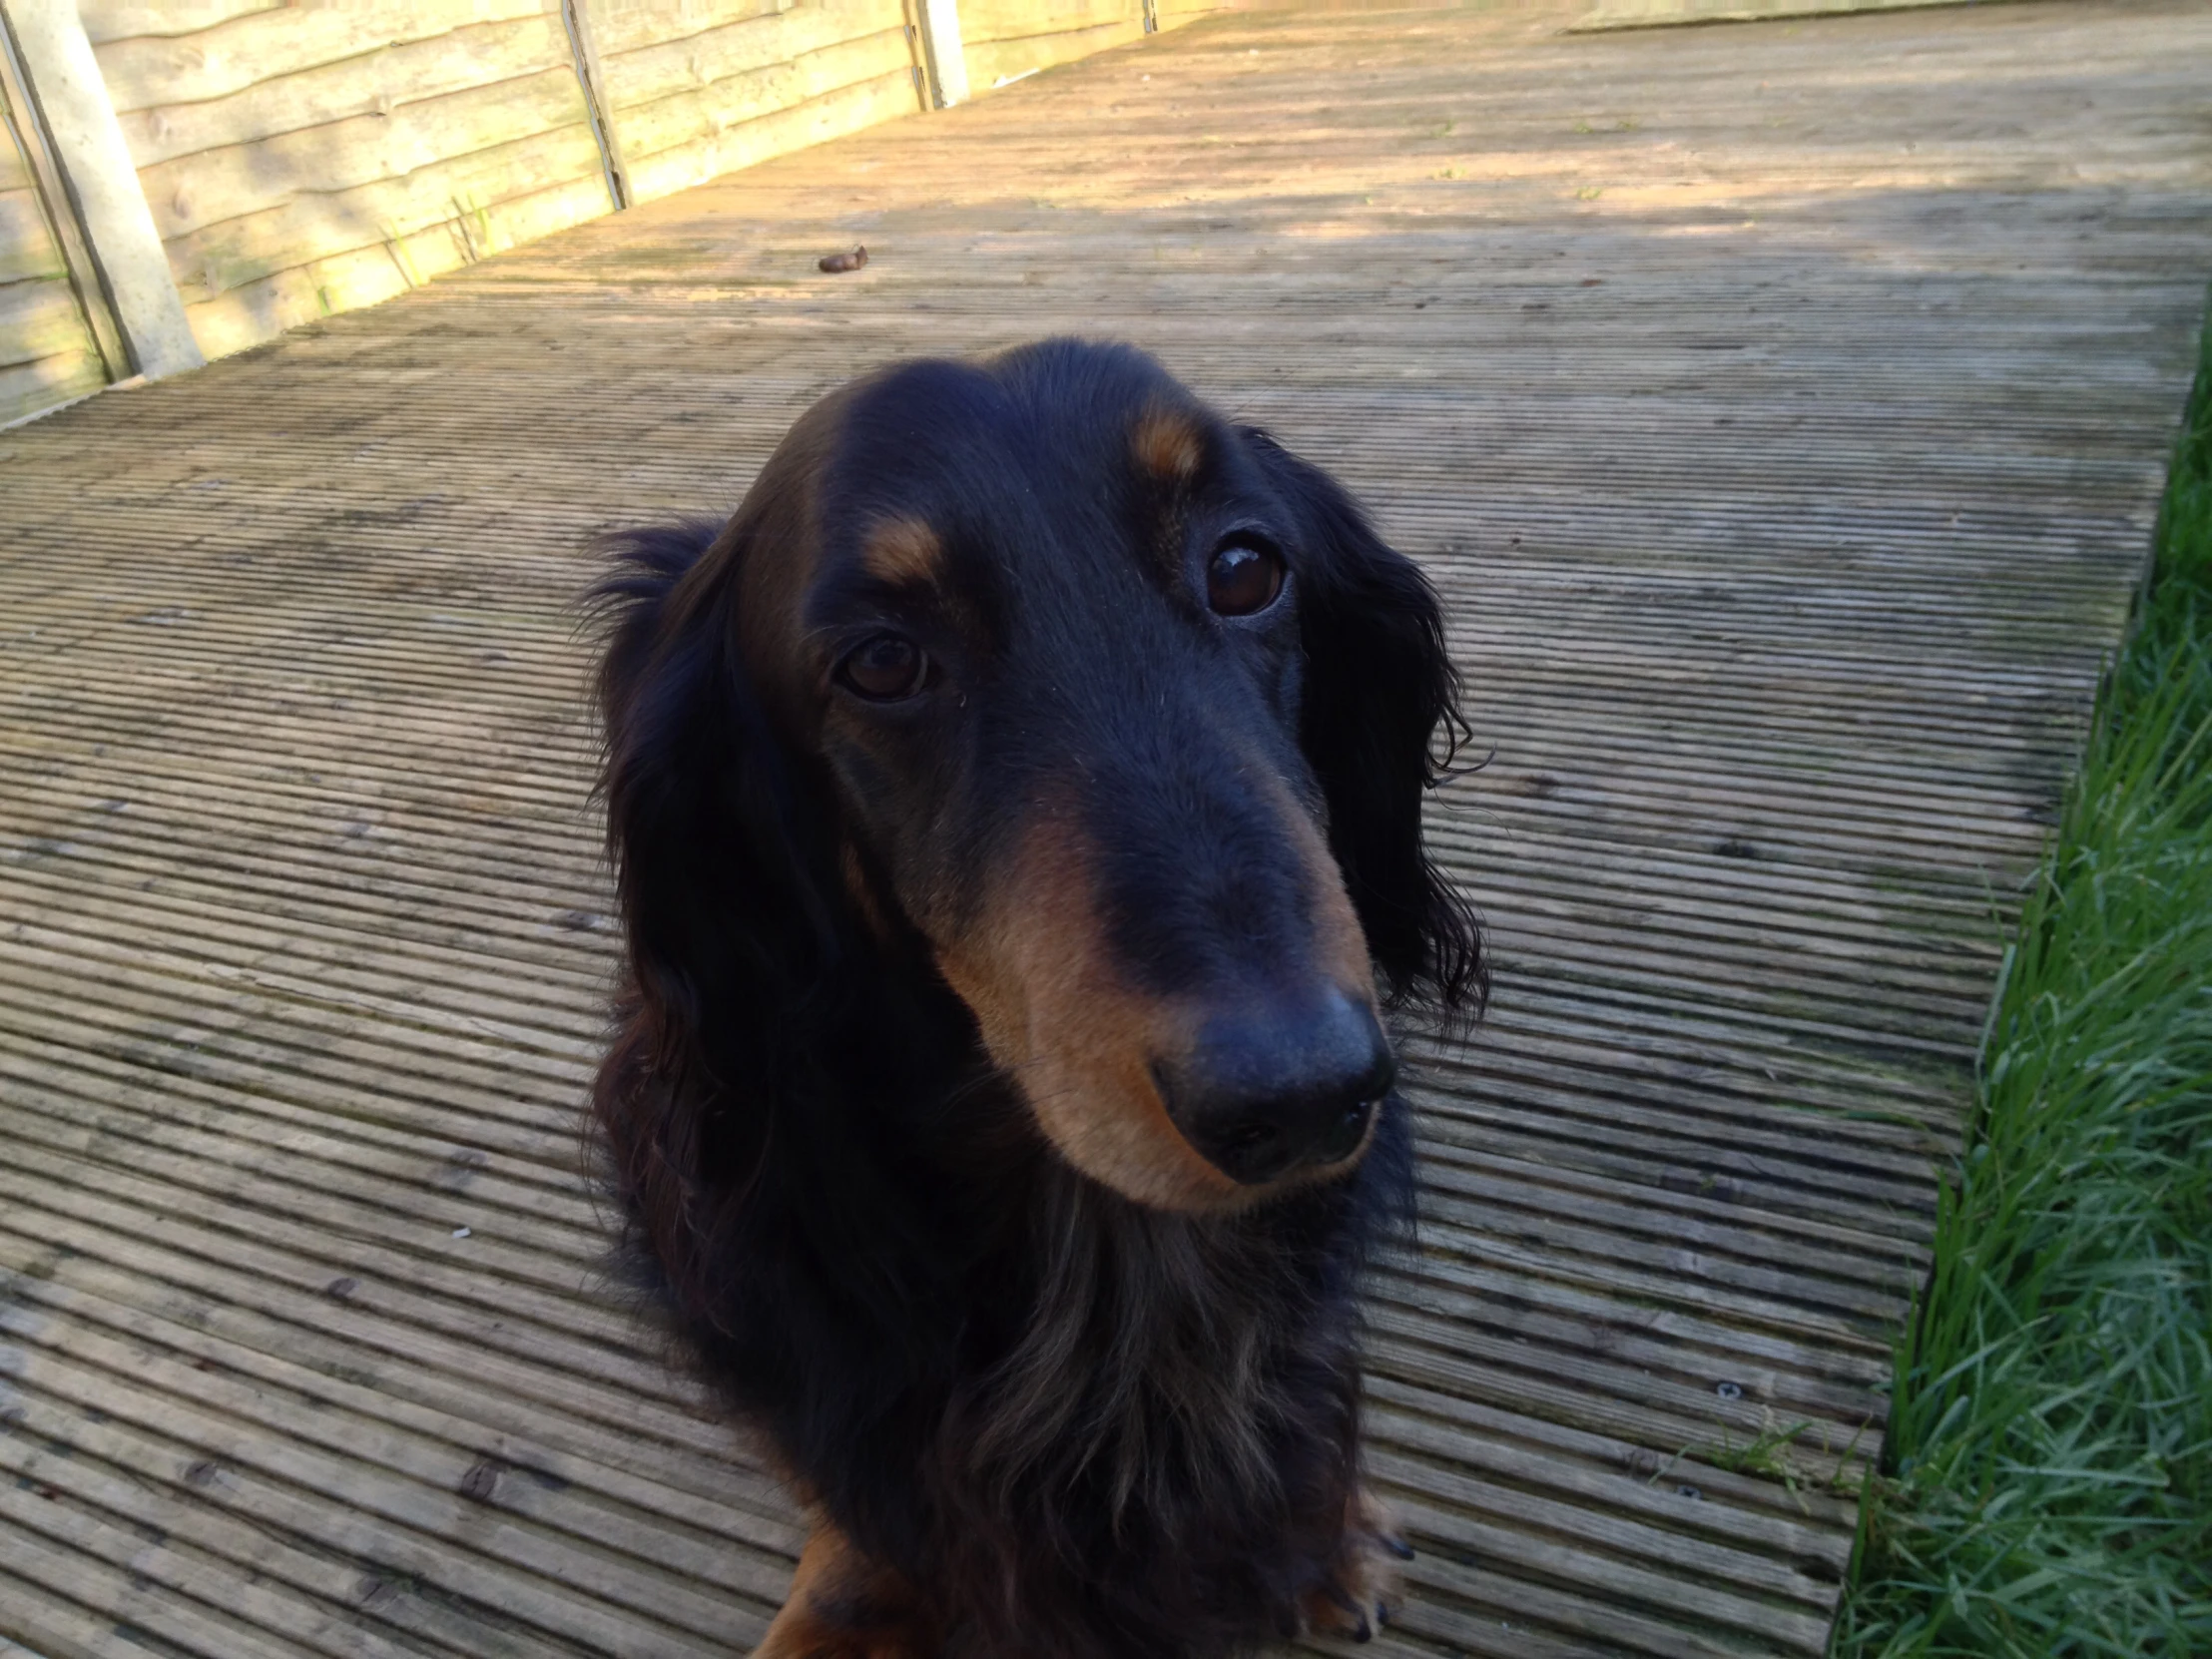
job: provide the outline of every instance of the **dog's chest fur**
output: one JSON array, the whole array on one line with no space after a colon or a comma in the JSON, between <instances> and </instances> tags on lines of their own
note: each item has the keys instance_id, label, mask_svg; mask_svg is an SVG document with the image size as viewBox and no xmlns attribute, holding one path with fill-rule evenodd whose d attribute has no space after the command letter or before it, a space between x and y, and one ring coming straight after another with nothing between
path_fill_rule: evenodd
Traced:
<instances>
[{"instance_id":1,"label":"dog's chest fur","mask_svg":"<svg viewBox=\"0 0 2212 1659\"><path fill-rule=\"evenodd\" d=\"M1407 1156L1402 1107L1394 1104L1385 1141L1354 1179L1241 1217L1189 1217L1144 1210L1042 1157L1015 1183L1021 1202L989 1214L957 1201L916 1207L911 1172L844 1170L866 1196L830 1216L795 1201L823 1190L814 1179L796 1184L794 1202L752 1204L743 1237L728 1241L715 1310L679 1322L706 1371L836 1524L923 1593L950 1656L1200 1654L1233 1651L1256 1630L1287 1629L1334 1563L1357 1478L1357 1283L1370 1248L1401 1217ZM852 1281L855 1262L881 1270Z\"/></svg>"}]
</instances>

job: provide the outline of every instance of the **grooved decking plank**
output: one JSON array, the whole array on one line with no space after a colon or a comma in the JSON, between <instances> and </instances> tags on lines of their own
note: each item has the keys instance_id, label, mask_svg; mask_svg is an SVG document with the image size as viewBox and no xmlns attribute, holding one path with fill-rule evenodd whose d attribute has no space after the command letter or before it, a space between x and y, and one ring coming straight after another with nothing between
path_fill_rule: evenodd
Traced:
<instances>
[{"instance_id":1,"label":"grooved decking plank","mask_svg":"<svg viewBox=\"0 0 2212 1659\"><path fill-rule=\"evenodd\" d=\"M615 939L590 801L589 654L575 629L590 531L671 511L725 513L800 409L881 360L1077 331L1134 338L1240 417L1269 425L1352 483L1443 592L1481 765L1438 795L1437 854L1484 908L1499 974L1494 1008L1470 1046L1413 1036L1426 1216L1418 1253L1380 1276L1373 1301L1372 1461L1421 1547L1386 1659L1818 1654L1851 1549L1858 1473L1879 1450L1891 1341L1910 1308L2016 893L2041 847L2141 565L2212 259L2212 148L2198 119L2212 17L2186 0L2075 0L1693 31L1567 36L1577 5L1502 10L1227 16L1056 71L958 111L891 124L520 250L188 377L106 396L0 437L0 1654L653 1656L741 1650L770 1616L802 1532L786 1501L600 1278L607 1223L577 1164L576 1111L600 1040ZM858 240L871 265L832 280L813 261Z\"/></svg>"}]
</instances>

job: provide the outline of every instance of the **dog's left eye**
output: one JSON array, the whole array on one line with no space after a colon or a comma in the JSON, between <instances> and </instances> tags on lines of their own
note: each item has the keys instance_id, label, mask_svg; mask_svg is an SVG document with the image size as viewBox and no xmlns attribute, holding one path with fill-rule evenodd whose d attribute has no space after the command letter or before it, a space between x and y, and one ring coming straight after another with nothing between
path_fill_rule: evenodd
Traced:
<instances>
[{"instance_id":1,"label":"dog's left eye","mask_svg":"<svg viewBox=\"0 0 2212 1659\"><path fill-rule=\"evenodd\" d=\"M851 690L869 701L892 702L909 698L921 689L928 675L928 658L918 645L903 636L887 632L873 635L848 654L838 666L837 677Z\"/></svg>"},{"instance_id":2,"label":"dog's left eye","mask_svg":"<svg viewBox=\"0 0 2212 1659\"><path fill-rule=\"evenodd\" d=\"M1284 566L1280 555L1273 548L1254 538L1241 537L1225 542L1213 555L1207 570L1207 595L1210 608L1219 615L1230 617L1248 616L1266 609L1278 597L1284 581Z\"/></svg>"}]
</instances>

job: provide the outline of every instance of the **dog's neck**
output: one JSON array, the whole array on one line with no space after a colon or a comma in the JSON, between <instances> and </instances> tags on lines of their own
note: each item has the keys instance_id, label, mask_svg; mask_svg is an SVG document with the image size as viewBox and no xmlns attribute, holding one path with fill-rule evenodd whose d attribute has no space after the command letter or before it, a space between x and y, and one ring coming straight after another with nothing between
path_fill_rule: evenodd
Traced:
<instances>
[{"instance_id":1,"label":"dog's neck","mask_svg":"<svg viewBox=\"0 0 2212 1659\"><path fill-rule=\"evenodd\" d=\"M1371 1252L1408 1212L1410 1149L1402 1103L1387 1102L1370 1157L1347 1178L1232 1216L1147 1210L1076 1172L1049 1148L1012 1081L983 1060L964 1012L918 984L899 1006L853 1007L838 1040L808 1046L827 1063L767 1074L732 1044L695 1081L716 1097L691 1107L700 1122L761 1122L760 1161L704 1159L690 1174L718 1226L691 1282L705 1301L675 1310L707 1373L856 1542L918 1583L963 1584L971 1606L1004 1601L1005 1651L1093 1652L1081 1630L1158 1603L1164 1574L1228 1583L1261 1560L1307 1575L1336 1547L1356 1478L1358 1279ZM1049 1607L1076 1621L1055 1634L1026 1631ZM1240 1590L1279 1605L1290 1588ZM751 1091L714 1080L760 1078Z\"/></svg>"},{"instance_id":2,"label":"dog's neck","mask_svg":"<svg viewBox=\"0 0 2212 1659\"><path fill-rule=\"evenodd\" d=\"M964 1382L953 1402L953 1415L968 1422L971 1467L1010 1489L1077 1444L1096 1454L1109 1509L1117 1512L1181 1478L1202 1478L1230 1485L1264 1484L1275 1477L1268 1429L1280 1414L1269 1394L1282 1384L1287 1355L1323 1336L1331 1346L1351 1339L1352 1303L1330 1279L1338 1272L1324 1239L1355 1220L1353 1193L1316 1193L1267 1210L1228 1216L1174 1214L1142 1208L1062 1166L1035 1184L1023 1243L1030 1293L1024 1317L986 1371Z\"/></svg>"}]
</instances>

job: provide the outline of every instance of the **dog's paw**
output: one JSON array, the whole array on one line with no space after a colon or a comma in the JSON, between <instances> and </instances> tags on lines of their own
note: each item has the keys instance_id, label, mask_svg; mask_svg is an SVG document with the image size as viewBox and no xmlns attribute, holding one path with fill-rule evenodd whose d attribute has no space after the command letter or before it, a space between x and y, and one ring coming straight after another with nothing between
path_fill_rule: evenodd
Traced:
<instances>
[{"instance_id":1,"label":"dog's paw","mask_svg":"<svg viewBox=\"0 0 2212 1659\"><path fill-rule=\"evenodd\" d=\"M811 1618L784 1624L777 1630L774 1648L765 1645L755 1651L757 1656L773 1654L778 1659L938 1659L941 1650L936 1638L919 1627L903 1628L877 1621L855 1624Z\"/></svg>"},{"instance_id":2,"label":"dog's paw","mask_svg":"<svg viewBox=\"0 0 2212 1659\"><path fill-rule=\"evenodd\" d=\"M939 1659L942 1645L934 1627L900 1607L832 1597L785 1609L756 1653L754 1659Z\"/></svg>"},{"instance_id":3,"label":"dog's paw","mask_svg":"<svg viewBox=\"0 0 2212 1659\"><path fill-rule=\"evenodd\" d=\"M894 1573L859 1554L839 1531L826 1525L818 1529L802 1556L789 1599L752 1655L754 1659L939 1659L943 1641L906 1584Z\"/></svg>"},{"instance_id":4,"label":"dog's paw","mask_svg":"<svg viewBox=\"0 0 2212 1659\"><path fill-rule=\"evenodd\" d=\"M1311 1633L1343 1636L1365 1643L1388 1622L1397 1600L1400 1564L1414 1556L1387 1509L1363 1488L1351 1503L1338 1559L1325 1581L1307 1596L1306 1626Z\"/></svg>"}]
</instances>

